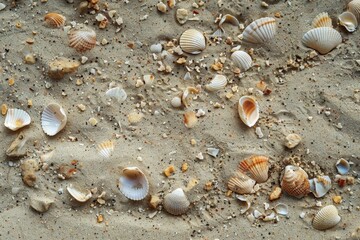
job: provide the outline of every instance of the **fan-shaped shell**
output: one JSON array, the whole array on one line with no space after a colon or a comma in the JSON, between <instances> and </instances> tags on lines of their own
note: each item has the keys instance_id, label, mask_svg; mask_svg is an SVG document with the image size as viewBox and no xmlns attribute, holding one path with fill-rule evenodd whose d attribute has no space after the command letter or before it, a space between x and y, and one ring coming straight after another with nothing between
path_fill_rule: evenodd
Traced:
<instances>
[{"instance_id":1,"label":"fan-shaped shell","mask_svg":"<svg viewBox=\"0 0 360 240\"><path fill-rule=\"evenodd\" d=\"M244 96L239 99L238 105L238 109L239 115L241 119L247 126L251 127L255 125L259 118L259 106L257 102L254 97L250 96Z\"/></svg>"},{"instance_id":2,"label":"fan-shaped shell","mask_svg":"<svg viewBox=\"0 0 360 240\"><path fill-rule=\"evenodd\" d=\"M52 136L56 135L59 132L65 127L67 121L67 117L66 114L64 110L60 105L55 103L51 103L43 110L41 118L41 125L43 130L47 135Z\"/></svg>"},{"instance_id":3,"label":"fan-shaped shell","mask_svg":"<svg viewBox=\"0 0 360 240\"><path fill-rule=\"evenodd\" d=\"M229 179L228 183L228 187L230 190L239 194L246 194L253 193L255 192L254 188L255 182L256 181L250 178L246 175L238 171L234 174L234 176Z\"/></svg>"},{"instance_id":4,"label":"fan-shaped shell","mask_svg":"<svg viewBox=\"0 0 360 240\"><path fill-rule=\"evenodd\" d=\"M356 29L358 25L358 22L356 16L351 12L347 11L338 16L339 24L343 26L350 32L354 32Z\"/></svg>"},{"instance_id":5,"label":"fan-shaped shell","mask_svg":"<svg viewBox=\"0 0 360 240\"><path fill-rule=\"evenodd\" d=\"M227 84L227 80L226 76L222 75L216 74L209 84L205 85L205 88L209 91L217 91L221 89L225 88L226 84Z\"/></svg>"},{"instance_id":6,"label":"fan-shaped shell","mask_svg":"<svg viewBox=\"0 0 360 240\"><path fill-rule=\"evenodd\" d=\"M7 112L5 119L4 125L11 130L15 131L31 123L31 118L29 114L23 110L19 109L8 109Z\"/></svg>"},{"instance_id":7,"label":"fan-shaped shell","mask_svg":"<svg viewBox=\"0 0 360 240\"><path fill-rule=\"evenodd\" d=\"M73 48L77 51L80 52L84 52L90 50L95 47L96 43L96 35L95 31L89 28L85 27L80 27L82 28L75 28L69 31L68 37L69 41L69 46Z\"/></svg>"},{"instance_id":8,"label":"fan-shaped shell","mask_svg":"<svg viewBox=\"0 0 360 240\"><path fill-rule=\"evenodd\" d=\"M64 26L66 20L65 16L62 15L57 13L52 12L47 14L46 14L44 18L45 22L50 26L54 28L58 28Z\"/></svg>"},{"instance_id":9,"label":"fan-shaped shell","mask_svg":"<svg viewBox=\"0 0 360 240\"><path fill-rule=\"evenodd\" d=\"M341 218L338 214L338 212L337 208L333 205L329 205L324 207L315 215L315 216L312 223L314 228L318 230L325 230L331 228L335 226L340 222Z\"/></svg>"},{"instance_id":10,"label":"fan-shaped shell","mask_svg":"<svg viewBox=\"0 0 360 240\"><path fill-rule=\"evenodd\" d=\"M250 67L251 69L252 64L252 60L251 56L247 53L243 51L236 51L231 55L231 59L236 66L242 71L247 71Z\"/></svg>"},{"instance_id":11,"label":"fan-shaped shell","mask_svg":"<svg viewBox=\"0 0 360 240\"><path fill-rule=\"evenodd\" d=\"M182 188L178 188L173 191L172 192L167 194L164 198L163 205L166 211L173 215L181 215L185 213L188 209L190 205L190 203L186 196Z\"/></svg>"},{"instance_id":12,"label":"fan-shaped shell","mask_svg":"<svg viewBox=\"0 0 360 240\"><path fill-rule=\"evenodd\" d=\"M251 178L255 180L257 183L261 183L266 182L268 178L269 162L268 163L269 158L265 156L251 156L251 157L244 160L240 162L239 166L239 170L245 173L249 173Z\"/></svg>"},{"instance_id":13,"label":"fan-shaped shell","mask_svg":"<svg viewBox=\"0 0 360 240\"><path fill-rule=\"evenodd\" d=\"M285 169L283 177L281 181L281 187L283 191L290 195L298 198L302 198L310 192L310 185L307 174L302 168L290 165L289 165L285 167Z\"/></svg>"},{"instance_id":14,"label":"fan-shaped shell","mask_svg":"<svg viewBox=\"0 0 360 240\"><path fill-rule=\"evenodd\" d=\"M302 41L303 44L308 47L318 51L319 53L324 54L328 53L342 42L342 38L339 32L332 28L326 27L320 27L311 30L304 34Z\"/></svg>"},{"instance_id":15,"label":"fan-shaped shell","mask_svg":"<svg viewBox=\"0 0 360 240\"><path fill-rule=\"evenodd\" d=\"M106 91L106 96L110 97L115 99L120 103L125 101L127 97L127 94L124 89L123 89L119 87L115 87L113 88L112 88Z\"/></svg>"},{"instance_id":16,"label":"fan-shaped shell","mask_svg":"<svg viewBox=\"0 0 360 240\"><path fill-rule=\"evenodd\" d=\"M71 185L67 187L67 190L72 197L79 202L85 202L91 198L92 197L92 193L88 190L84 190L77 188L79 187L73 187L75 186Z\"/></svg>"},{"instance_id":17,"label":"fan-shaped shell","mask_svg":"<svg viewBox=\"0 0 360 240\"><path fill-rule=\"evenodd\" d=\"M335 164L337 170L339 174L344 175L348 173L350 169L350 165L348 161L342 158L340 159L336 162L336 166Z\"/></svg>"},{"instance_id":18,"label":"fan-shaped shell","mask_svg":"<svg viewBox=\"0 0 360 240\"><path fill-rule=\"evenodd\" d=\"M312 23L313 28L324 27L328 27L332 28L332 21L327 12L323 12L319 14L314 18L314 19Z\"/></svg>"},{"instance_id":19,"label":"fan-shaped shell","mask_svg":"<svg viewBox=\"0 0 360 240\"><path fill-rule=\"evenodd\" d=\"M195 29L187 29L180 37L179 44L182 50L185 52L192 54L198 54L202 52L206 47L206 40L203 34L199 31Z\"/></svg>"},{"instance_id":20,"label":"fan-shaped shell","mask_svg":"<svg viewBox=\"0 0 360 240\"><path fill-rule=\"evenodd\" d=\"M149 183L146 176L145 175L139 168L135 167L127 167L122 170L122 175L119 180L119 189L128 199L137 201L140 200L144 199L148 194L149 188Z\"/></svg>"},{"instance_id":21,"label":"fan-shaped shell","mask_svg":"<svg viewBox=\"0 0 360 240\"><path fill-rule=\"evenodd\" d=\"M323 197L331 188L331 180L329 176L319 176L319 177L309 180L310 186L310 190L314 195L317 198Z\"/></svg>"},{"instance_id":22,"label":"fan-shaped shell","mask_svg":"<svg viewBox=\"0 0 360 240\"><path fill-rule=\"evenodd\" d=\"M354 0L350 2L349 1L348 7L348 11L353 13L356 17L359 22L360 20L360 0Z\"/></svg>"},{"instance_id":23,"label":"fan-shaped shell","mask_svg":"<svg viewBox=\"0 0 360 240\"><path fill-rule=\"evenodd\" d=\"M109 140L107 140L97 145L97 149L99 154L104 157L106 158L110 158L111 155L114 150L114 145L113 141Z\"/></svg>"},{"instance_id":24,"label":"fan-shaped shell","mask_svg":"<svg viewBox=\"0 0 360 240\"><path fill-rule=\"evenodd\" d=\"M243 33L243 40L247 42L254 43L264 43L269 41L273 39L277 31L277 26L276 21L274 18L268 17L264 17L266 18L261 18L254 21L249 25L246 27Z\"/></svg>"}]
</instances>

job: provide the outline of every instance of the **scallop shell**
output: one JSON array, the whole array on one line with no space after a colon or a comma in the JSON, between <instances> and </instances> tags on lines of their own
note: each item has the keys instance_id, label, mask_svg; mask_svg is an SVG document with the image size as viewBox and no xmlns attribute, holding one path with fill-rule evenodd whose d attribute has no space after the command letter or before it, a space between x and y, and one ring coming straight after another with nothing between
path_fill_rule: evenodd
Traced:
<instances>
[{"instance_id":1,"label":"scallop shell","mask_svg":"<svg viewBox=\"0 0 360 240\"><path fill-rule=\"evenodd\" d=\"M298 198L302 198L310 192L310 184L309 182L307 173L301 168L296 166L289 165L285 167L285 169L283 177L281 181L281 186L282 190L286 192L287 194Z\"/></svg>"},{"instance_id":2,"label":"scallop shell","mask_svg":"<svg viewBox=\"0 0 360 240\"><path fill-rule=\"evenodd\" d=\"M323 197L331 188L331 180L329 176L319 176L321 177L314 178L309 180L310 186L310 190L314 195L317 198Z\"/></svg>"},{"instance_id":3,"label":"scallop shell","mask_svg":"<svg viewBox=\"0 0 360 240\"><path fill-rule=\"evenodd\" d=\"M185 213L188 209L190 205L190 203L186 196L182 188L178 188L173 191L172 192L167 194L164 198L163 205L166 211L171 214L174 215L181 215Z\"/></svg>"},{"instance_id":4,"label":"scallop shell","mask_svg":"<svg viewBox=\"0 0 360 240\"><path fill-rule=\"evenodd\" d=\"M66 20L65 16L64 16L60 14L51 12L51 13L46 14L44 18L45 22L50 26L54 28L58 28L64 26Z\"/></svg>"},{"instance_id":5,"label":"scallop shell","mask_svg":"<svg viewBox=\"0 0 360 240\"><path fill-rule=\"evenodd\" d=\"M348 173L350 169L350 165L348 161L342 158L340 159L336 162L336 166L335 164L337 170L339 174L344 175Z\"/></svg>"},{"instance_id":6,"label":"scallop shell","mask_svg":"<svg viewBox=\"0 0 360 240\"><path fill-rule=\"evenodd\" d=\"M185 52L192 54L198 54L202 52L206 47L206 40L203 34L199 31L195 29L187 29L180 37L179 44L182 50Z\"/></svg>"},{"instance_id":7,"label":"scallop shell","mask_svg":"<svg viewBox=\"0 0 360 240\"><path fill-rule=\"evenodd\" d=\"M92 193L88 190L81 190L77 187L75 187L72 185L71 185L67 187L67 190L72 197L79 202L85 202L91 198L92 197Z\"/></svg>"},{"instance_id":8,"label":"scallop shell","mask_svg":"<svg viewBox=\"0 0 360 240\"><path fill-rule=\"evenodd\" d=\"M11 130L15 131L31 123L31 118L29 114L23 110L19 109L8 109L7 112L5 119L4 125Z\"/></svg>"},{"instance_id":9,"label":"scallop shell","mask_svg":"<svg viewBox=\"0 0 360 240\"><path fill-rule=\"evenodd\" d=\"M216 74L209 84L205 85L205 88L209 91L217 91L221 89L225 88L226 84L227 84L227 80L226 76L222 75Z\"/></svg>"},{"instance_id":10,"label":"scallop shell","mask_svg":"<svg viewBox=\"0 0 360 240\"><path fill-rule=\"evenodd\" d=\"M243 33L243 40L247 42L256 43L264 43L269 41L274 38L275 35L277 31L277 26L276 21L274 18L268 17L264 17L266 18L261 18L254 21L249 25L246 27Z\"/></svg>"},{"instance_id":11,"label":"scallop shell","mask_svg":"<svg viewBox=\"0 0 360 240\"><path fill-rule=\"evenodd\" d=\"M356 29L358 25L358 22L356 16L351 12L347 11L338 16L339 24L343 26L350 32L354 32Z\"/></svg>"},{"instance_id":12,"label":"scallop shell","mask_svg":"<svg viewBox=\"0 0 360 240\"><path fill-rule=\"evenodd\" d=\"M115 99L120 103L125 101L127 97L127 95L124 89L123 89L119 87L115 87L113 88L112 88L106 91L106 96L110 97Z\"/></svg>"},{"instance_id":13,"label":"scallop shell","mask_svg":"<svg viewBox=\"0 0 360 240\"><path fill-rule=\"evenodd\" d=\"M342 38L339 32L332 28L326 27L320 27L311 30L304 34L303 38L302 39L302 43L306 46L315 50L316 50L322 54L325 54L329 52L337 46L342 42Z\"/></svg>"},{"instance_id":14,"label":"scallop shell","mask_svg":"<svg viewBox=\"0 0 360 240\"><path fill-rule=\"evenodd\" d=\"M338 213L338 212L337 208L333 205L329 205L324 207L315 215L315 216L312 223L313 227L318 230L325 230L331 228L335 226L340 222L341 218Z\"/></svg>"},{"instance_id":15,"label":"scallop shell","mask_svg":"<svg viewBox=\"0 0 360 240\"><path fill-rule=\"evenodd\" d=\"M67 121L67 117L65 111L59 104L53 103L51 104L50 104L43 110L41 118L41 125L43 130L47 135L52 136L56 135L59 132L65 127Z\"/></svg>"},{"instance_id":16,"label":"scallop shell","mask_svg":"<svg viewBox=\"0 0 360 240\"><path fill-rule=\"evenodd\" d=\"M239 194L245 194L254 193L255 180L254 180L250 178L246 175L238 171L237 171L234 176L229 179L228 183L228 187L230 190Z\"/></svg>"},{"instance_id":17,"label":"scallop shell","mask_svg":"<svg viewBox=\"0 0 360 240\"><path fill-rule=\"evenodd\" d=\"M114 145L113 141L109 140L107 140L97 145L97 149L99 154L104 157L106 158L110 158L114 149Z\"/></svg>"},{"instance_id":18,"label":"scallop shell","mask_svg":"<svg viewBox=\"0 0 360 240\"><path fill-rule=\"evenodd\" d=\"M360 0L354 0L350 2L349 1L348 7L348 11L352 13L356 16L357 20L360 21Z\"/></svg>"},{"instance_id":19,"label":"scallop shell","mask_svg":"<svg viewBox=\"0 0 360 240\"><path fill-rule=\"evenodd\" d=\"M329 27L332 28L332 21L327 12L323 12L319 14L318 14L314 19L312 23L313 28L325 27Z\"/></svg>"},{"instance_id":20,"label":"scallop shell","mask_svg":"<svg viewBox=\"0 0 360 240\"><path fill-rule=\"evenodd\" d=\"M259 106L257 102L254 97L250 96L244 96L239 99L238 105L238 109L239 115L242 121L249 127L251 127L255 125L259 118Z\"/></svg>"},{"instance_id":21,"label":"scallop shell","mask_svg":"<svg viewBox=\"0 0 360 240\"><path fill-rule=\"evenodd\" d=\"M268 178L269 162L268 163L269 158L265 156L251 156L251 157L244 160L240 162L239 167L240 172L249 173L251 178L255 180L257 183L261 183L266 182Z\"/></svg>"},{"instance_id":22,"label":"scallop shell","mask_svg":"<svg viewBox=\"0 0 360 240\"><path fill-rule=\"evenodd\" d=\"M80 52L84 52L90 50L95 47L96 43L96 35L95 31L89 28L85 27L80 27L82 28L75 28L69 31L68 40L69 38L69 46L73 48L77 51Z\"/></svg>"},{"instance_id":23,"label":"scallop shell","mask_svg":"<svg viewBox=\"0 0 360 240\"><path fill-rule=\"evenodd\" d=\"M148 194L149 188L149 183L145 175L139 168L135 167L127 167L122 170L122 175L119 179L119 189L128 199L137 201L140 200L144 199Z\"/></svg>"},{"instance_id":24,"label":"scallop shell","mask_svg":"<svg viewBox=\"0 0 360 240\"><path fill-rule=\"evenodd\" d=\"M240 68L241 71L247 71L250 67L251 69L252 64L252 60L251 56L247 53L243 51L236 51L232 53L231 58L231 59L236 66Z\"/></svg>"}]
</instances>

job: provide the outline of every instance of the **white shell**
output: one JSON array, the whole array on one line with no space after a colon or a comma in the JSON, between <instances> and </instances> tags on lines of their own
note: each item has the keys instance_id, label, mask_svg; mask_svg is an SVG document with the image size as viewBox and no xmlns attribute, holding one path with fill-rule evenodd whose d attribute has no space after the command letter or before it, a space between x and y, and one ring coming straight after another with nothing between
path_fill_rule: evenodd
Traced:
<instances>
[{"instance_id":1,"label":"white shell","mask_svg":"<svg viewBox=\"0 0 360 240\"><path fill-rule=\"evenodd\" d=\"M348 7L348 11L352 12L356 17L359 22L360 20L360 0L354 0L350 2L349 1Z\"/></svg>"},{"instance_id":2,"label":"white shell","mask_svg":"<svg viewBox=\"0 0 360 240\"><path fill-rule=\"evenodd\" d=\"M112 153L114 150L114 145L113 141L109 140L107 140L97 145L97 148L98 152L102 157L109 158L111 157Z\"/></svg>"},{"instance_id":3,"label":"white shell","mask_svg":"<svg viewBox=\"0 0 360 240\"><path fill-rule=\"evenodd\" d=\"M323 197L331 188L332 184L331 185L331 180L329 176L320 176L316 178L314 178L309 180L310 186L310 190L314 195L317 198Z\"/></svg>"},{"instance_id":4,"label":"white shell","mask_svg":"<svg viewBox=\"0 0 360 240\"><path fill-rule=\"evenodd\" d=\"M195 29L187 29L180 37L179 44L182 50L185 52L192 54L198 54L202 52L206 47L206 40L203 34L199 31Z\"/></svg>"},{"instance_id":5,"label":"white shell","mask_svg":"<svg viewBox=\"0 0 360 240\"><path fill-rule=\"evenodd\" d=\"M277 204L274 208L275 212L280 215L287 216L288 214L288 206L286 204L281 203Z\"/></svg>"},{"instance_id":6,"label":"white shell","mask_svg":"<svg viewBox=\"0 0 360 240\"><path fill-rule=\"evenodd\" d=\"M231 55L231 59L236 66L240 68L241 71L247 71L250 67L251 69L252 64L252 60L251 56L247 53L243 51L236 51Z\"/></svg>"},{"instance_id":7,"label":"white shell","mask_svg":"<svg viewBox=\"0 0 360 240\"><path fill-rule=\"evenodd\" d=\"M220 150L217 148L207 148L207 154L208 154L213 157L216 158L219 153Z\"/></svg>"},{"instance_id":8,"label":"white shell","mask_svg":"<svg viewBox=\"0 0 360 240\"><path fill-rule=\"evenodd\" d=\"M165 196L164 199L163 205L166 211L174 215L181 215L185 213L188 209L190 203L186 196L182 188L178 188L173 191Z\"/></svg>"},{"instance_id":9,"label":"white shell","mask_svg":"<svg viewBox=\"0 0 360 240\"><path fill-rule=\"evenodd\" d=\"M227 14L223 16L219 22L219 27L223 26L222 25L222 24L227 23L229 23L235 26L239 26L240 24L236 17L232 16L234 15Z\"/></svg>"},{"instance_id":10,"label":"white shell","mask_svg":"<svg viewBox=\"0 0 360 240\"><path fill-rule=\"evenodd\" d=\"M121 177L119 179L119 189L128 199L138 201L143 199L148 195L149 187L149 183L145 175L139 168L135 167L127 167L123 169L123 173Z\"/></svg>"},{"instance_id":11,"label":"white shell","mask_svg":"<svg viewBox=\"0 0 360 240\"><path fill-rule=\"evenodd\" d=\"M114 87L116 88L112 88L106 91L106 96L116 99L120 103L125 101L127 97L127 95L124 89L123 89L119 87Z\"/></svg>"},{"instance_id":12,"label":"white shell","mask_svg":"<svg viewBox=\"0 0 360 240\"><path fill-rule=\"evenodd\" d=\"M240 214L244 214L245 213L250 209L251 205L251 204L250 200L246 197L242 195L236 195L236 197L240 202L241 203Z\"/></svg>"},{"instance_id":13,"label":"white shell","mask_svg":"<svg viewBox=\"0 0 360 240\"><path fill-rule=\"evenodd\" d=\"M56 135L59 132L65 127L67 121L67 117L64 110L59 104L53 103L47 106L42 113L41 120L41 125L43 130L47 135L52 136Z\"/></svg>"},{"instance_id":14,"label":"white shell","mask_svg":"<svg viewBox=\"0 0 360 240\"><path fill-rule=\"evenodd\" d=\"M71 185L67 187L67 190L72 197L79 202L85 202L91 198L92 197L92 193L88 190L81 190L76 187L75 187L72 185Z\"/></svg>"},{"instance_id":15,"label":"white shell","mask_svg":"<svg viewBox=\"0 0 360 240\"><path fill-rule=\"evenodd\" d=\"M327 12L323 12L319 14L314 18L314 19L312 23L313 28L324 27L328 27L332 28L332 21Z\"/></svg>"},{"instance_id":16,"label":"white shell","mask_svg":"<svg viewBox=\"0 0 360 240\"><path fill-rule=\"evenodd\" d=\"M182 105L182 101L180 97L178 96L174 96L176 97L172 98L171 102L170 102L172 106L172 107L177 108L181 107Z\"/></svg>"},{"instance_id":17,"label":"white shell","mask_svg":"<svg viewBox=\"0 0 360 240\"><path fill-rule=\"evenodd\" d=\"M356 29L358 25L358 22L356 16L351 12L347 11L338 16L339 24L343 26L350 32L354 32Z\"/></svg>"},{"instance_id":18,"label":"white shell","mask_svg":"<svg viewBox=\"0 0 360 240\"><path fill-rule=\"evenodd\" d=\"M339 32L332 28L326 27L320 27L311 30L304 34L303 38L302 39L302 43L306 46L315 50L316 50L322 54L325 54L329 52L337 46L342 42L342 38Z\"/></svg>"},{"instance_id":19,"label":"white shell","mask_svg":"<svg viewBox=\"0 0 360 240\"><path fill-rule=\"evenodd\" d=\"M244 96L239 99L238 105L238 109L239 115L242 121L249 127L251 127L255 125L259 118L259 107L257 102L254 97L250 96Z\"/></svg>"},{"instance_id":20,"label":"white shell","mask_svg":"<svg viewBox=\"0 0 360 240\"><path fill-rule=\"evenodd\" d=\"M257 219L264 216L264 214L259 211L255 209L253 212L253 216Z\"/></svg>"},{"instance_id":21,"label":"white shell","mask_svg":"<svg viewBox=\"0 0 360 240\"><path fill-rule=\"evenodd\" d=\"M4 124L5 126L11 130L15 131L31 123L31 118L29 114L23 110L19 109L8 109Z\"/></svg>"},{"instance_id":22,"label":"white shell","mask_svg":"<svg viewBox=\"0 0 360 240\"><path fill-rule=\"evenodd\" d=\"M267 215L261 219L265 222L272 221L276 219L276 215L274 211L273 211L268 215Z\"/></svg>"},{"instance_id":23,"label":"white shell","mask_svg":"<svg viewBox=\"0 0 360 240\"><path fill-rule=\"evenodd\" d=\"M340 159L336 162L336 165L335 165L339 174L344 175L348 173L350 169L350 165L348 161L342 158Z\"/></svg>"},{"instance_id":24,"label":"white shell","mask_svg":"<svg viewBox=\"0 0 360 240\"><path fill-rule=\"evenodd\" d=\"M254 21L249 25L246 27L243 33L243 40L247 42L256 43L265 43L273 39L277 31L277 26L276 21L274 18L268 17L264 17L266 18L261 18Z\"/></svg>"},{"instance_id":25,"label":"white shell","mask_svg":"<svg viewBox=\"0 0 360 240\"><path fill-rule=\"evenodd\" d=\"M335 226L340 222L341 218L338 214L338 212L337 208L333 205L329 205L324 207L315 215L315 216L312 223L314 228L318 230L325 230L331 228Z\"/></svg>"},{"instance_id":26,"label":"white shell","mask_svg":"<svg viewBox=\"0 0 360 240\"><path fill-rule=\"evenodd\" d=\"M225 88L226 84L227 84L227 80L226 76L222 75L216 74L209 84L205 85L205 88L209 91L217 91L221 89Z\"/></svg>"}]
</instances>

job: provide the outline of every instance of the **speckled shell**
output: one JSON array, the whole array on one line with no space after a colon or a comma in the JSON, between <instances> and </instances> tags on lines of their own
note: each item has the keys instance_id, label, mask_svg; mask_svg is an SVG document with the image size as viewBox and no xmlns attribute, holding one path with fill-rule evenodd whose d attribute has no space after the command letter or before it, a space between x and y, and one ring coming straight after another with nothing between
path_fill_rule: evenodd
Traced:
<instances>
[{"instance_id":1,"label":"speckled shell","mask_svg":"<svg viewBox=\"0 0 360 240\"><path fill-rule=\"evenodd\" d=\"M88 190L81 190L77 187L75 187L72 185L71 185L67 187L67 190L72 197L79 202L85 202L91 198L92 197L92 193Z\"/></svg>"},{"instance_id":2,"label":"speckled shell","mask_svg":"<svg viewBox=\"0 0 360 240\"><path fill-rule=\"evenodd\" d=\"M65 16L64 16L60 14L51 12L45 15L44 19L48 26L55 28L58 28L64 26L66 20Z\"/></svg>"},{"instance_id":3,"label":"speckled shell","mask_svg":"<svg viewBox=\"0 0 360 240\"><path fill-rule=\"evenodd\" d=\"M332 28L332 21L328 14L329 13L323 12L319 14L318 14L314 19L312 23L313 28L324 27L328 27Z\"/></svg>"},{"instance_id":4,"label":"speckled shell","mask_svg":"<svg viewBox=\"0 0 360 240\"><path fill-rule=\"evenodd\" d=\"M229 179L228 183L228 187L230 190L239 194L245 194L254 193L254 186L256 182L252 179L243 173L238 171L234 174L234 176Z\"/></svg>"},{"instance_id":5,"label":"speckled shell","mask_svg":"<svg viewBox=\"0 0 360 240\"><path fill-rule=\"evenodd\" d=\"M269 17L265 17L256 20L246 27L243 33L243 40L247 42L254 43L265 43L273 39L276 34L277 30L277 26L276 21L274 18Z\"/></svg>"},{"instance_id":6,"label":"speckled shell","mask_svg":"<svg viewBox=\"0 0 360 240\"><path fill-rule=\"evenodd\" d=\"M252 179L256 181L258 183L262 183L267 181L268 177L269 165L269 161L268 163L269 158L265 156L259 156L255 155L257 156L252 156L240 162L239 167L240 172L248 173Z\"/></svg>"},{"instance_id":7,"label":"speckled shell","mask_svg":"<svg viewBox=\"0 0 360 240\"><path fill-rule=\"evenodd\" d=\"M348 11L353 13L356 17L359 22L360 20L360 0L354 0L350 2L349 1L348 7Z\"/></svg>"},{"instance_id":8,"label":"speckled shell","mask_svg":"<svg viewBox=\"0 0 360 240\"><path fill-rule=\"evenodd\" d=\"M75 28L69 31L68 37L69 41L69 46L73 48L77 51L80 52L84 52L90 50L95 47L96 43L96 35L95 31L91 29L86 27L81 27L83 28Z\"/></svg>"},{"instance_id":9,"label":"speckled shell","mask_svg":"<svg viewBox=\"0 0 360 240\"><path fill-rule=\"evenodd\" d=\"M293 196L298 198L302 198L310 192L310 184L309 182L307 173L301 168L296 166L288 165L285 169L283 177L281 181L281 186L282 190L286 192L288 195Z\"/></svg>"},{"instance_id":10,"label":"speckled shell","mask_svg":"<svg viewBox=\"0 0 360 240\"><path fill-rule=\"evenodd\" d=\"M181 215L187 212L188 209L190 205L190 203L186 196L182 188L178 188L173 191L172 192L167 194L164 198L163 205L165 210L169 213L173 215Z\"/></svg>"},{"instance_id":11,"label":"speckled shell","mask_svg":"<svg viewBox=\"0 0 360 240\"><path fill-rule=\"evenodd\" d=\"M326 27L320 27L311 30L304 34L302 41L303 44L308 47L318 51L319 53L324 54L328 53L342 42L342 38L339 32L332 28Z\"/></svg>"},{"instance_id":12,"label":"speckled shell","mask_svg":"<svg viewBox=\"0 0 360 240\"><path fill-rule=\"evenodd\" d=\"M206 40L203 34L199 31L195 29L187 29L180 37L179 44L182 50L187 53L194 54L198 54L202 52L206 47Z\"/></svg>"},{"instance_id":13,"label":"speckled shell","mask_svg":"<svg viewBox=\"0 0 360 240\"><path fill-rule=\"evenodd\" d=\"M139 168L135 167L127 167L122 170L122 175L119 179L119 189L125 196L126 197L131 200L138 201L143 199L148 195L149 187L149 183L145 175Z\"/></svg>"},{"instance_id":14,"label":"speckled shell","mask_svg":"<svg viewBox=\"0 0 360 240\"><path fill-rule=\"evenodd\" d=\"M209 84L205 85L205 88L209 91L217 91L222 89L225 88L226 84L227 84L227 80L226 76L222 75L216 74L213 78Z\"/></svg>"},{"instance_id":15,"label":"speckled shell","mask_svg":"<svg viewBox=\"0 0 360 240\"><path fill-rule=\"evenodd\" d=\"M31 118L29 114L23 110L19 109L8 109L7 112L5 119L4 125L8 128L13 131L15 131L31 123Z\"/></svg>"},{"instance_id":16,"label":"speckled shell","mask_svg":"<svg viewBox=\"0 0 360 240\"><path fill-rule=\"evenodd\" d=\"M97 149L99 154L100 155L105 158L110 158L114 149L114 145L113 141L109 140L107 140L97 145Z\"/></svg>"},{"instance_id":17,"label":"speckled shell","mask_svg":"<svg viewBox=\"0 0 360 240\"><path fill-rule=\"evenodd\" d=\"M339 24L345 27L347 31L352 32L354 32L358 26L358 22L356 17L352 12L346 11L348 12L343 12L342 14L338 16Z\"/></svg>"},{"instance_id":18,"label":"speckled shell","mask_svg":"<svg viewBox=\"0 0 360 240\"><path fill-rule=\"evenodd\" d=\"M232 62L242 71L247 71L250 67L251 69L252 64L252 60L251 56L247 53L243 51L234 51L236 52L232 53L231 58Z\"/></svg>"},{"instance_id":19,"label":"speckled shell","mask_svg":"<svg viewBox=\"0 0 360 240\"><path fill-rule=\"evenodd\" d=\"M337 208L333 205L329 205L324 207L315 215L315 216L312 223L313 227L318 230L325 230L331 228L335 226L340 222L341 218L338 214L338 212Z\"/></svg>"},{"instance_id":20,"label":"speckled shell","mask_svg":"<svg viewBox=\"0 0 360 240\"><path fill-rule=\"evenodd\" d=\"M42 113L41 118L41 125L43 130L47 135L52 136L56 135L59 132L65 127L67 121L67 117L66 114L64 110L60 105L55 103L51 103L46 107Z\"/></svg>"},{"instance_id":21,"label":"speckled shell","mask_svg":"<svg viewBox=\"0 0 360 240\"><path fill-rule=\"evenodd\" d=\"M254 97L250 96L244 96L239 99L238 106L238 110L240 118L248 127L251 127L255 125L259 118L259 106L257 102Z\"/></svg>"},{"instance_id":22,"label":"speckled shell","mask_svg":"<svg viewBox=\"0 0 360 240\"><path fill-rule=\"evenodd\" d=\"M310 190L314 195L317 198L323 197L331 188L332 184L331 185L331 180L329 176L320 176L316 178L314 178L309 180L310 186Z\"/></svg>"}]
</instances>

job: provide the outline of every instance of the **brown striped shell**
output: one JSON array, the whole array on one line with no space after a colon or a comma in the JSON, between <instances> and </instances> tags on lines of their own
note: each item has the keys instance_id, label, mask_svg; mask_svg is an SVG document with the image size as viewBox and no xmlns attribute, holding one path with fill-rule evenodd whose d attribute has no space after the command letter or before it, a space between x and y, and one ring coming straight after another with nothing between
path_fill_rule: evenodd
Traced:
<instances>
[{"instance_id":1,"label":"brown striped shell","mask_svg":"<svg viewBox=\"0 0 360 240\"><path fill-rule=\"evenodd\" d=\"M265 17L256 20L246 27L243 33L243 40L247 42L254 43L264 43L268 42L272 39L273 39L277 31L277 27L276 20L273 18L269 17Z\"/></svg>"},{"instance_id":2,"label":"brown striped shell","mask_svg":"<svg viewBox=\"0 0 360 240\"><path fill-rule=\"evenodd\" d=\"M255 192L254 188L255 182L256 184L255 180L252 179L243 173L239 171L237 171L234 175L234 176L229 179L228 183L228 187L230 190L239 194L246 194L253 193Z\"/></svg>"},{"instance_id":3,"label":"brown striped shell","mask_svg":"<svg viewBox=\"0 0 360 240\"><path fill-rule=\"evenodd\" d=\"M312 26L313 28L324 27L332 27L332 21L328 14L329 13L323 12L316 16L312 22Z\"/></svg>"},{"instance_id":4,"label":"brown striped shell","mask_svg":"<svg viewBox=\"0 0 360 240\"><path fill-rule=\"evenodd\" d=\"M269 161L268 163L269 158L265 156L259 156L255 155L248 158L240 162L239 167L240 172L249 173L250 177L256 181L258 183L262 183L267 181L268 177L269 165Z\"/></svg>"},{"instance_id":5,"label":"brown striped shell","mask_svg":"<svg viewBox=\"0 0 360 240\"><path fill-rule=\"evenodd\" d=\"M58 28L64 26L66 20L65 16L62 15L57 13L51 12L47 14L46 14L44 18L44 19L48 26L52 27L53 28Z\"/></svg>"},{"instance_id":6,"label":"brown striped shell","mask_svg":"<svg viewBox=\"0 0 360 240\"><path fill-rule=\"evenodd\" d=\"M90 50L95 47L96 43L96 35L95 31L89 28L85 27L82 27L78 28L71 29L68 36L69 42L69 46L73 48L77 51L80 52L84 52Z\"/></svg>"},{"instance_id":7,"label":"brown striped shell","mask_svg":"<svg viewBox=\"0 0 360 240\"><path fill-rule=\"evenodd\" d=\"M289 166L286 166L285 171L283 177L281 181L281 187L283 191L290 195L298 198L302 198L310 192L310 185L307 173L300 167L295 166L291 165L287 165Z\"/></svg>"}]
</instances>

